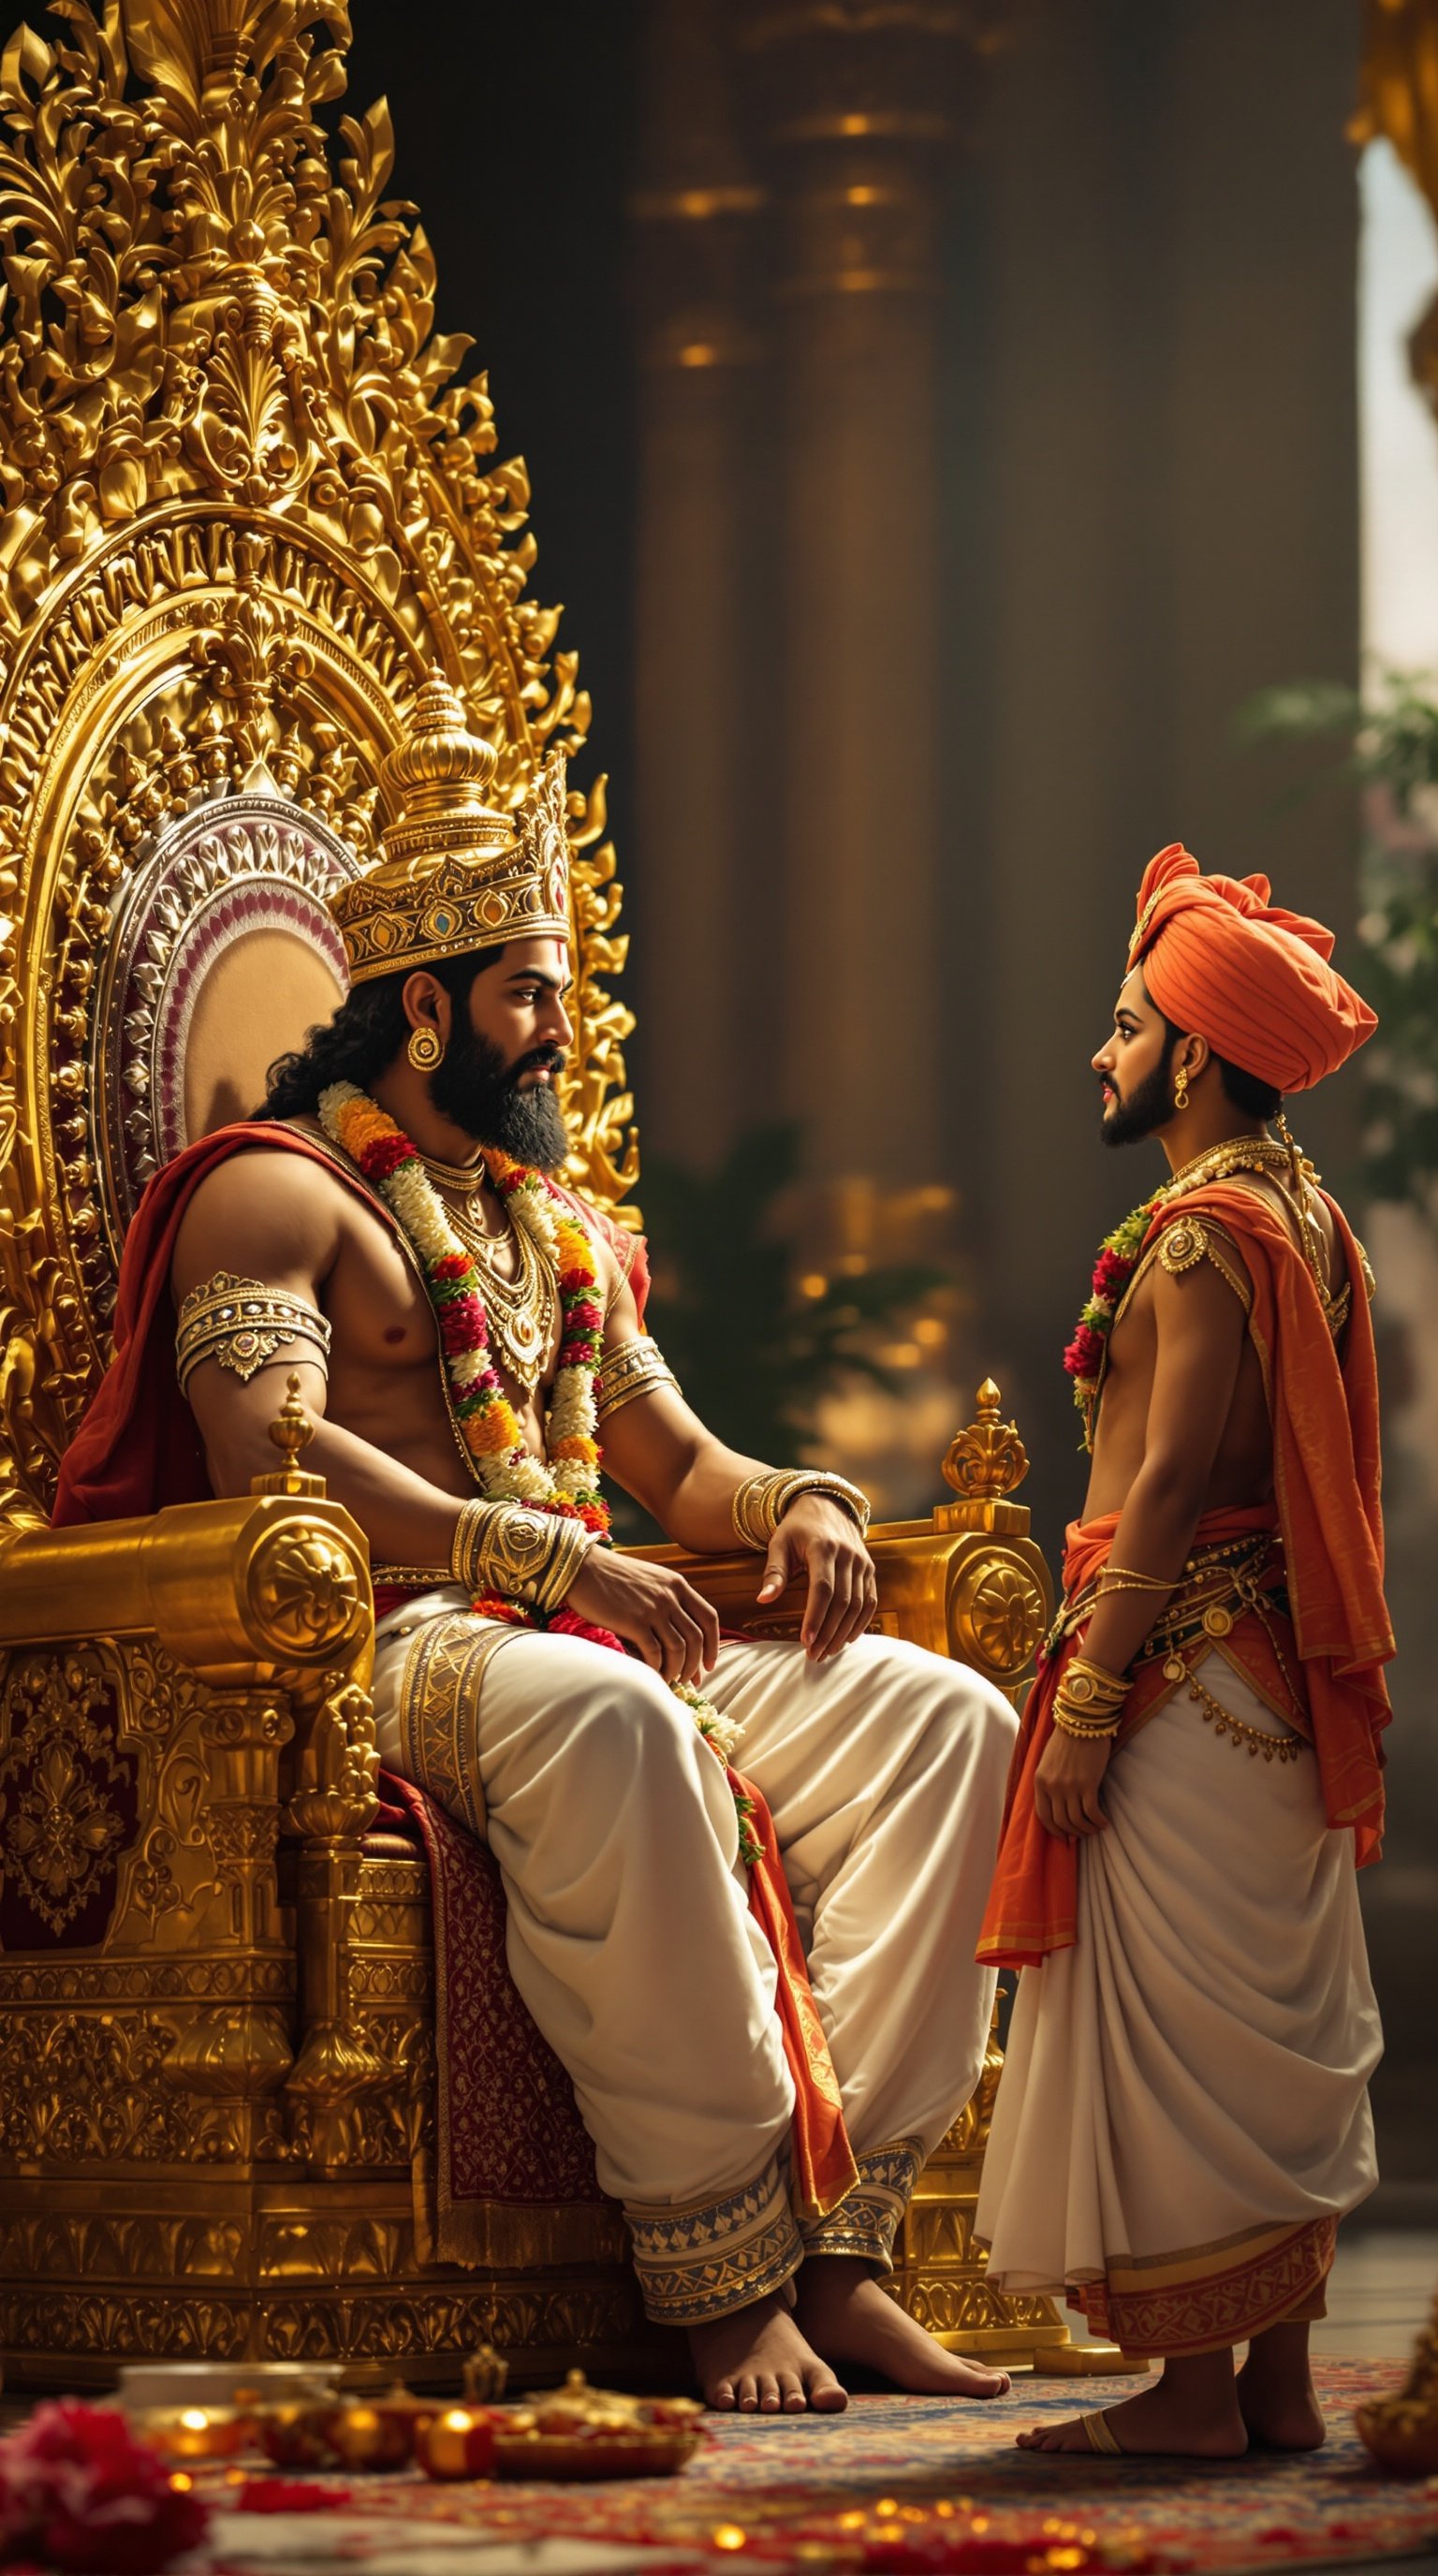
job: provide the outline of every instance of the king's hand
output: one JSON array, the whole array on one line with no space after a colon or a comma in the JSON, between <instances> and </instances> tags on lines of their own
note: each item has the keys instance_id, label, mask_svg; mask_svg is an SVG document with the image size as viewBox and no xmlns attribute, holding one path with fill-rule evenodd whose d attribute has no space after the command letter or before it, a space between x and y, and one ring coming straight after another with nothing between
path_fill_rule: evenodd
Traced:
<instances>
[{"instance_id":1,"label":"king's hand","mask_svg":"<svg viewBox=\"0 0 1438 2576\"><path fill-rule=\"evenodd\" d=\"M877 1583L872 1559L852 1516L839 1504L819 1492L801 1493L784 1514L768 1547L758 1601L772 1602L799 1573L807 1572L808 1584L801 1639L810 1659L818 1664L831 1658L869 1626L877 1607Z\"/></svg>"}]
</instances>

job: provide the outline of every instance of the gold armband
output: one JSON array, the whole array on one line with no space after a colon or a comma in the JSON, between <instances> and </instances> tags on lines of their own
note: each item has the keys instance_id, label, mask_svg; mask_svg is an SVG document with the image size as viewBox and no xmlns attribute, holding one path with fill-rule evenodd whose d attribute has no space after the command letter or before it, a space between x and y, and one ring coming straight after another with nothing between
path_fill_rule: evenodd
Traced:
<instances>
[{"instance_id":1,"label":"gold armband","mask_svg":"<svg viewBox=\"0 0 1438 2576\"><path fill-rule=\"evenodd\" d=\"M622 1345L617 1351L604 1355L596 1386L596 1410L600 1422L663 1383L678 1387L678 1381L652 1339L643 1337Z\"/></svg>"},{"instance_id":2,"label":"gold armband","mask_svg":"<svg viewBox=\"0 0 1438 2576\"><path fill-rule=\"evenodd\" d=\"M287 1345L298 1341L310 1344L318 1365L327 1369L332 1326L309 1302L266 1287L264 1283L221 1271L191 1291L181 1304L176 1339L177 1376L183 1393L195 1368L211 1357L246 1383L261 1368Z\"/></svg>"},{"instance_id":3,"label":"gold armband","mask_svg":"<svg viewBox=\"0 0 1438 2576\"><path fill-rule=\"evenodd\" d=\"M746 1480L736 1491L732 1506L732 1524L740 1545L758 1551L766 1550L785 1512L804 1493L819 1493L839 1504L855 1522L861 1533L867 1532L871 1506L862 1490L845 1478L829 1471L801 1469L786 1471L764 1471Z\"/></svg>"},{"instance_id":4,"label":"gold armband","mask_svg":"<svg viewBox=\"0 0 1438 2576\"><path fill-rule=\"evenodd\" d=\"M519 1504L474 1500L463 1505L452 1539L450 1573L474 1598L489 1595L528 1603L546 1612L556 1608L568 1592L590 1543L584 1523L561 1515L541 1513Z\"/></svg>"}]
</instances>

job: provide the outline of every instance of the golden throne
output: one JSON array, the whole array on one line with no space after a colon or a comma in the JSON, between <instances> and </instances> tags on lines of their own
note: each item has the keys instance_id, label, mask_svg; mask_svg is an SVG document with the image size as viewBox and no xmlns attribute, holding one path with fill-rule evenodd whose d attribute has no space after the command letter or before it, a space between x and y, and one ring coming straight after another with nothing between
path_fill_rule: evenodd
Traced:
<instances>
[{"instance_id":1,"label":"golden throne","mask_svg":"<svg viewBox=\"0 0 1438 2576\"><path fill-rule=\"evenodd\" d=\"M590 713L551 613L530 598L524 465L498 462L484 377L452 382L467 341L433 334L434 264L411 210L384 199L392 152L382 104L328 138L316 112L343 90L346 22L334 0L66 0L57 34L16 33L0 58L0 476L0 1195L0 2176L0 2339L13 2382L90 2383L136 2357L323 2358L368 2375L446 2376L481 2338L507 2345L524 2375L632 2366L645 2334L615 2212L597 2203L583 2256L552 2262L539 2225L510 2265L477 2271L425 2261L413 2214L431 2079L429 1884L413 1846L376 1832L367 1751L372 1619L366 1547L348 1515L281 1468L255 1496L58 1533L46 1527L58 1460L105 1362L120 1242L148 1175L185 1142L251 1107L267 1062L336 1001L344 967L323 894L372 854L378 771L428 664L441 662L500 751L496 798L516 805L550 744L578 745ZM991 1388L948 1461L955 1497L928 1522L877 1531L884 1623L1015 1685L1047 1614L1048 1580L1011 1492L1026 1462ZM624 1217L637 1170L620 1049L630 1020L604 987L624 958L601 784L571 799L579 1036L570 1100L578 1184ZM953 2343L1016 2355L1059 2336L1052 2308L991 2293L968 2232L996 2056L981 2091L920 2183L894 2288ZM750 1562L701 1569L728 1618L782 1633L792 1603L750 1620Z\"/></svg>"}]
</instances>

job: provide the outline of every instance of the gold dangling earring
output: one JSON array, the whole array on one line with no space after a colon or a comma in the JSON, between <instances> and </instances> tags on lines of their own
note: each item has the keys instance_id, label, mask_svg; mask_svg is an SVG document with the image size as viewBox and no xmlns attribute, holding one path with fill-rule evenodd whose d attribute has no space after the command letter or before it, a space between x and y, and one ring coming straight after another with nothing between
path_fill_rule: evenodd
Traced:
<instances>
[{"instance_id":1,"label":"gold dangling earring","mask_svg":"<svg viewBox=\"0 0 1438 2576\"><path fill-rule=\"evenodd\" d=\"M1176 1112L1182 1113L1188 1107L1188 1090L1189 1078L1187 1066L1181 1065L1175 1078L1174 1091L1174 1105Z\"/></svg>"},{"instance_id":2,"label":"gold dangling earring","mask_svg":"<svg viewBox=\"0 0 1438 2576\"><path fill-rule=\"evenodd\" d=\"M408 1062L417 1072L432 1072L442 1062L445 1050L437 1032L427 1025L419 1024L412 1030L407 1049Z\"/></svg>"}]
</instances>

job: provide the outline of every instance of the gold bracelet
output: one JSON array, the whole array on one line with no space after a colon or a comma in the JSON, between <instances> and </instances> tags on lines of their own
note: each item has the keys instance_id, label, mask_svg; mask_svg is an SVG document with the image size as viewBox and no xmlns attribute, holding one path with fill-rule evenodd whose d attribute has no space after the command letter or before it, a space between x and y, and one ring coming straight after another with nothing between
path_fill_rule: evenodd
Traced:
<instances>
[{"instance_id":1,"label":"gold bracelet","mask_svg":"<svg viewBox=\"0 0 1438 2576\"><path fill-rule=\"evenodd\" d=\"M567 1595L590 1548L592 1535L581 1520L564 1516L550 1515L554 1535L549 1563L533 1589L536 1606L546 1613L558 1608Z\"/></svg>"},{"instance_id":2,"label":"gold bracelet","mask_svg":"<svg viewBox=\"0 0 1438 2576\"><path fill-rule=\"evenodd\" d=\"M452 1537L451 1570L455 1580L476 1596L488 1594L550 1608L559 1595L546 1599L547 1581L558 1557L564 1566L562 1589L567 1589L578 1561L572 1544L562 1545L563 1533L576 1529L585 1541L584 1526L516 1504L474 1499L463 1506Z\"/></svg>"},{"instance_id":3,"label":"gold bracelet","mask_svg":"<svg viewBox=\"0 0 1438 2576\"><path fill-rule=\"evenodd\" d=\"M1111 1739L1117 1734L1121 1720L1118 1716L1101 1721L1075 1719L1067 1709L1060 1698L1056 1697L1052 1711L1054 1725L1071 1738L1080 1741L1098 1741Z\"/></svg>"},{"instance_id":4,"label":"gold bracelet","mask_svg":"<svg viewBox=\"0 0 1438 2576\"><path fill-rule=\"evenodd\" d=\"M761 1552L767 1548L784 1514L803 1493L816 1492L835 1502L851 1516L862 1535L867 1531L871 1507L863 1491L847 1479L830 1471L800 1469L784 1471L763 1471L746 1480L735 1492L731 1509L732 1524L740 1545Z\"/></svg>"},{"instance_id":5,"label":"gold bracelet","mask_svg":"<svg viewBox=\"0 0 1438 2576\"><path fill-rule=\"evenodd\" d=\"M1161 1578L1137 1571L1108 1564L1099 1575L1096 1589L1100 1595L1109 1590L1139 1590L1167 1594L1176 1588L1182 1577Z\"/></svg>"}]
</instances>

